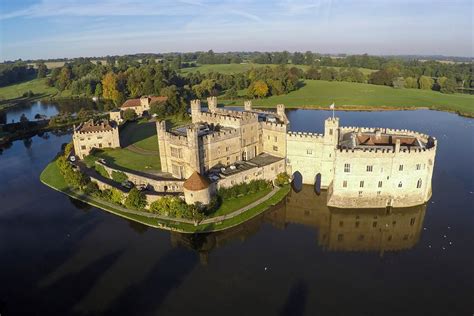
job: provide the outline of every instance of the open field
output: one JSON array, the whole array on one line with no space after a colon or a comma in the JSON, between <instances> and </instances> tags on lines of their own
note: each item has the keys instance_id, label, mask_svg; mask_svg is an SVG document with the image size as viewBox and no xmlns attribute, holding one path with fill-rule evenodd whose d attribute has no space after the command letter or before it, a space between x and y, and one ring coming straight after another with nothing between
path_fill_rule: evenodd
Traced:
<instances>
[{"instance_id":1,"label":"open field","mask_svg":"<svg viewBox=\"0 0 474 316\"><path fill-rule=\"evenodd\" d=\"M305 80L305 86L286 95L274 96L264 99L256 99L252 101L255 106L268 107L274 107L278 104L283 103L289 108L319 108L328 109L329 104L335 101L336 109L361 110L394 109L405 109L428 108L437 110L452 111L468 116L474 116L474 95L460 94L453 94L451 95L429 90L409 89L395 89L391 87L359 83L339 82L333 82L317 80ZM227 105L244 105L242 100L235 101L224 101L223 103Z\"/></svg>"},{"instance_id":2,"label":"open field","mask_svg":"<svg viewBox=\"0 0 474 316\"><path fill-rule=\"evenodd\" d=\"M239 73L244 72L253 68L265 67L266 66L275 67L278 65L272 64L263 64L245 63L240 64L210 64L200 65L196 67L186 68L181 69L181 73L185 74L199 71L201 73L220 72L218 73L228 74ZM298 65L288 64L287 67L295 67L299 68L303 70L306 70L310 67L306 65ZM375 71L375 70L363 68L358 68L366 75L367 75ZM339 69L339 67L333 67L331 68Z\"/></svg>"},{"instance_id":3,"label":"open field","mask_svg":"<svg viewBox=\"0 0 474 316\"><path fill-rule=\"evenodd\" d=\"M48 87L46 84L46 79L34 79L29 81L28 81L3 87L0 87L0 109L8 107L20 102L27 102L36 100L47 96L54 95L58 94L60 92L54 87ZM30 90L34 93L34 97L27 98L23 97L23 93L30 91ZM65 92L66 95L68 92Z\"/></svg>"},{"instance_id":4,"label":"open field","mask_svg":"<svg viewBox=\"0 0 474 316\"><path fill-rule=\"evenodd\" d=\"M48 69L63 67L65 63L64 61L47 61L43 63L47 66ZM30 65L34 67L35 68L37 68L37 63L31 63L27 64ZM106 60L99 60L102 64L106 65L107 64ZM98 60L91 60L92 63L96 64Z\"/></svg>"}]
</instances>

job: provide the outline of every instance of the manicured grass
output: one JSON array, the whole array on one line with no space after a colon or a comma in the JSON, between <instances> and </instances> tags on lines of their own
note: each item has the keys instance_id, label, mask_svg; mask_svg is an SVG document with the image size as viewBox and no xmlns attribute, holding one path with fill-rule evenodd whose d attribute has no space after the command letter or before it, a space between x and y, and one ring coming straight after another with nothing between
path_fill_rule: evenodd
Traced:
<instances>
[{"instance_id":1,"label":"manicured grass","mask_svg":"<svg viewBox=\"0 0 474 316\"><path fill-rule=\"evenodd\" d=\"M263 197L273 190L269 188L264 190L253 193L248 194L237 198L231 199L227 199L223 200L220 206L211 216L218 216L228 214L233 212L259 199Z\"/></svg>"},{"instance_id":2,"label":"manicured grass","mask_svg":"<svg viewBox=\"0 0 474 316\"><path fill-rule=\"evenodd\" d=\"M161 170L160 158L158 154L154 155L137 153L125 148L118 148L116 149L110 149L96 150L84 159L88 166L92 166L95 161L100 158L105 159L108 165L126 171L134 171L155 172Z\"/></svg>"},{"instance_id":3,"label":"manicured grass","mask_svg":"<svg viewBox=\"0 0 474 316\"><path fill-rule=\"evenodd\" d=\"M199 71L200 73L204 73L217 72L225 74L231 74L244 72L253 68L265 67L266 66L275 67L278 65L272 64L262 64L246 63L241 64L224 64L200 65L196 67L186 68L181 69L181 74L191 73ZM296 67L301 69L305 71L310 67L306 65L298 65L288 64L287 67ZM367 75L375 71L370 69L363 68L359 68L361 72ZM333 67L331 68L339 69L339 67Z\"/></svg>"},{"instance_id":4,"label":"manicured grass","mask_svg":"<svg viewBox=\"0 0 474 316\"><path fill-rule=\"evenodd\" d=\"M290 189L289 185L284 186L269 199L239 215L216 224L204 224L196 226L186 223L182 223L172 220L166 220L148 217L142 215L129 213L119 209L119 207L79 193L70 189L65 182L54 160L43 170L40 178L43 183L56 190L89 204L114 214L152 227L177 231L185 233L208 232L217 231L236 226L260 214L272 206L279 202L286 196Z\"/></svg>"},{"instance_id":5,"label":"manicured grass","mask_svg":"<svg viewBox=\"0 0 474 316\"><path fill-rule=\"evenodd\" d=\"M336 109L364 110L389 108L392 109L403 109L428 108L433 109L459 112L466 115L474 115L474 95L460 94L443 94L439 92L429 90L409 89L395 89L391 87L359 83L339 82L333 82L317 80L305 80L305 86L288 94L279 96L274 96L264 99L257 99L252 101L255 106L268 107L275 107L276 104L283 103L289 108L294 107L321 108L328 109L329 104L335 101ZM240 101L230 101L225 103L229 105L240 105L244 102Z\"/></svg>"},{"instance_id":6,"label":"manicured grass","mask_svg":"<svg viewBox=\"0 0 474 316\"><path fill-rule=\"evenodd\" d=\"M40 176L40 180L44 183L45 183L59 190L67 190L68 186L60 172L55 160L51 161L47 166L42 172Z\"/></svg>"},{"instance_id":7,"label":"manicured grass","mask_svg":"<svg viewBox=\"0 0 474 316\"><path fill-rule=\"evenodd\" d=\"M142 149L150 151L154 151L158 153L158 141L156 131L156 122L149 122L145 120L141 120L136 122L129 122L121 131L121 143L123 147L125 147L131 144Z\"/></svg>"}]
</instances>

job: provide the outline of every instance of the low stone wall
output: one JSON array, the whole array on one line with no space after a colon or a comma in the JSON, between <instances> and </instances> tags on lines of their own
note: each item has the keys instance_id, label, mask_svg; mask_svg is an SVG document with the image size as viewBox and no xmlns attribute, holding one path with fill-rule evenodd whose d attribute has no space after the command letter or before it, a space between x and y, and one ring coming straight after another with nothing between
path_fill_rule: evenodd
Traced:
<instances>
[{"instance_id":1,"label":"low stone wall","mask_svg":"<svg viewBox=\"0 0 474 316\"><path fill-rule=\"evenodd\" d=\"M279 173L286 172L284 160L280 160L273 163L264 166L252 168L247 170L242 171L235 174L226 176L226 177L219 180L218 184L217 189L221 188L230 187L241 183L248 182L254 180L262 180L273 181Z\"/></svg>"},{"instance_id":2,"label":"low stone wall","mask_svg":"<svg viewBox=\"0 0 474 316\"><path fill-rule=\"evenodd\" d=\"M97 160L96 163L104 168L111 178L113 171L119 172L123 172L127 176L129 181L130 181L136 185L148 185L152 186L154 191L162 193L183 193L183 186L184 180L180 179L164 178L162 179L157 176L151 175L134 173L121 170L113 168L104 164Z\"/></svg>"}]
</instances>

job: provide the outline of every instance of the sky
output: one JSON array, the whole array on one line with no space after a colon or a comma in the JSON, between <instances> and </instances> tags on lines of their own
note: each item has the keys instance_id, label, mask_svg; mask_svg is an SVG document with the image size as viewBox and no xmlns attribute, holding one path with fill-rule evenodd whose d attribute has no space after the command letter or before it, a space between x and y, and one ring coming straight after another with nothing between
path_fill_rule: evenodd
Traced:
<instances>
[{"instance_id":1,"label":"sky","mask_svg":"<svg viewBox=\"0 0 474 316\"><path fill-rule=\"evenodd\" d=\"M186 52L212 50L216 52L239 51L310 51L322 53L370 54L375 55L424 55L473 56L473 29L474 1L468 0L266 0L251 1L247 0L0 0L0 60L87 57L141 53Z\"/></svg>"}]
</instances>

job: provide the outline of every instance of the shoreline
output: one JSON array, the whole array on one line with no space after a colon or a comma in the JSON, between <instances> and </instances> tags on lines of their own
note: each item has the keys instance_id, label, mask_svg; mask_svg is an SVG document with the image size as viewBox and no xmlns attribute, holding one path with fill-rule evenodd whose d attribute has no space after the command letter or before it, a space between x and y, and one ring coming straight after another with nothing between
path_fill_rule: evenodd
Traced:
<instances>
[{"instance_id":1,"label":"shoreline","mask_svg":"<svg viewBox=\"0 0 474 316\"><path fill-rule=\"evenodd\" d=\"M187 234L217 232L237 226L261 214L284 199L290 190L290 185L283 186L273 193L271 192L260 200L258 205L252 205L252 203L226 215L237 214L232 217L226 218L220 221L212 220L222 216L206 218L196 225L191 220L176 218L165 218L159 215L142 211L132 210L126 211L124 207L117 205L116 206L109 202L105 201L98 201L98 199L90 197L84 194L76 192L68 188L62 188L53 184L48 182L44 177L46 170L56 163L54 159L45 167L40 175L40 182L56 191L110 213L139 223L150 227ZM54 175L62 177L59 173Z\"/></svg>"}]
</instances>

